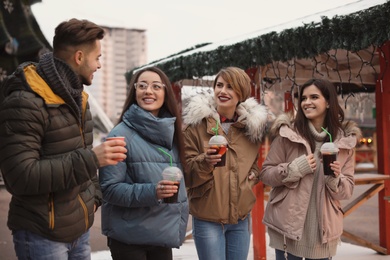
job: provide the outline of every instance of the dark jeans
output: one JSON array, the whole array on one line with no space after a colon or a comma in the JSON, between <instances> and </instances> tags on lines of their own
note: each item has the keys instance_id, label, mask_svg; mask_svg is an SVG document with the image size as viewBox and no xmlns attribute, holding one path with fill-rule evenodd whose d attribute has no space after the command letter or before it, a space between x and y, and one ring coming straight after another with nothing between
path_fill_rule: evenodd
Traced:
<instances>
[{"instance_id":1,"label":"dark jeans","mask_svg":"<svg viewBox=\"0 0 390 260\"><path fill-rule=\"evenodd\" d=\"M130 260L128 259L135 260L172 260L173 258L172 254L172 250L173 249L159 246L145 245L139 245L131 244L133 245L126 244L111 238L108 238L108 242L107 244L110 249L111 255L113 260Z\"/></svg>"},{"instance_id":2,"label":"dark jeans","mask_svg":"<svg viewBox=\"0 0 390 260\"><path fill-rule=\"evenodd\" d=\"M51 240L38 235L26 230L21 230L13 232L13 239L15 251L17 256L19 260L34 259L45 260L62 259L83 260L87 260L91 259L91 249L89 243L89 239L90 237L89 230L77 239L70 243L64 243Z\"/></svg>"},{"instance_id":3,"label":"dark jeans","mask_svg":"<svg viewBox=\"0 0 390 260\"><path fill-rule=\"evenodd\" d=\"M284 253L285 252L277 249L276 248L275 253L276 256L275 260L285 260ZM304 258L295 256L289 253L288 254L288 260L303 260L301 259L310 260L314 260L310 258ZM327 258L315 259L315 260L331 260L333 258L329 257L331 258Z\"/></svg>"}]
</instances>

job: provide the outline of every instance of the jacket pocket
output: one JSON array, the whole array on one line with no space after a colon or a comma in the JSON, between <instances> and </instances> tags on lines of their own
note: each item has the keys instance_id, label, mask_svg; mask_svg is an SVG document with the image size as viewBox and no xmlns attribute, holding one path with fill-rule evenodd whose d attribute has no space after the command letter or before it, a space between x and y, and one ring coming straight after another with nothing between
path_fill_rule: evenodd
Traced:
<instances>
[{"instance_id":1,"label":"jacket pocket","mask_svg":"<svg viewBox=\"0 0 390 260\"><path fill-rule=\"evenodd\" d=\"M189 190L188 194L190 198L199 198L204 196L214 185L214 180L211 180L207 182L200 186L193 188Z\"/></svg>"},{"instance_id":2,"label":"jacket pocket","mask_svg":"<svg viewBox=\"0 0 390 260\"><path fill-rule=\"evenodd\" d=\"M82 196L78 195L78 199L80 203L84 213L85 228L85 232L88 229L89 225L88 215L88 211L87 207L85 203L81 197Z\"/></svg>"},{"instance_id":3,"label":"jacket pocket","mask_svg":"<svg viewBox=\"0 0 390 260\"><path fill-rule=\"evenodd\" d=\"M269 202L270 204L274 204L283 200L287 195L289 191L289 189L288 188L281 186L283 187L275 187L271 189L269 197Z\"/></svg>"},{"instance_id":4,"label":"jacket pocket","mask_svg":"<svg viewBox=\"0 0 390 260\"><path fill-rule=\"evenodd\" d=\"M48 203L48 218L49 230L54 230L54 223L55 225L54 218L55 214L54 209L54 203L53 194L51 193L49 194Z\"/></svg>"},{"instance_id":5,"label":"jacket pocket","mask_svg":"<svg viewBox=\"0 0 390 260\"><path fill-rule=\"evenodd\" d=\"M342 209L339 201L335 200L330 196L326 199L331 202L330 203L336 214L340 214L344 215L344 213Z\"/></svg>"}]
</instances>

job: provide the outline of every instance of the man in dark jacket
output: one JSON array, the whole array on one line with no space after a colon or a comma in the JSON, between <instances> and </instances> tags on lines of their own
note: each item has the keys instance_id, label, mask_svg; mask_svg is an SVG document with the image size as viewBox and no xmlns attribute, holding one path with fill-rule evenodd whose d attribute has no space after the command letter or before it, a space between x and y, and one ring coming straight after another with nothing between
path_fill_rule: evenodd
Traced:
<instances>
[{"instance_id":1,"label":"man in dark jacket","mask_svg":"<svg viewBox=\"0 0 390 260\"><path fill-rule=\"evenodd\" d=\"M93 123L87 100L88 96L83 90L83 85L91 85L94 71L100 69L101 41L104 36L104 29L89 21L72 19L58 24L53 41L53 53L47 53L41 56L39 63L27 62L20 65L16 71L5 80L1 88L0 123L0 165L7 190L12 194L7 225L12 231L16 255L20 259L90 259L89 230L93 223L95 210L101 205L101 193L97 178L97 169L103 166L116 164L118 158L126 159L125 142L117 140L107 141L92 149L93 135Z\"/></svg>"}]
</instances>

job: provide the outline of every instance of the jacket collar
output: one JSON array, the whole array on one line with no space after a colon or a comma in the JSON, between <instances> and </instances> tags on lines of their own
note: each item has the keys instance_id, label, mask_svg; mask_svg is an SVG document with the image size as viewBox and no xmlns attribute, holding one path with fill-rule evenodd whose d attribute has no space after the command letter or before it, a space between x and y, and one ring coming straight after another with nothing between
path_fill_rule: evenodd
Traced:
<instances>
[{"instance_id":1,"label":"jacket collar","mask_svg":"<svg viewBox=\"0 0 390 260\"><path fill-rule=\"evenodd\" d=\"M32 65L31 65L24 67L24 73L27 81L30 87L33 91L44 99L46 104L63 104L65 103L63 99L59 96L55 94L45 81L39 75L36 71L36 66Z\"/></svg>"},{"instance_id":2,"label":"jacket collar","mask_svg":"<svg viewBox=\"0 0 390 260\"><path fill-rule=\"evenodd\" d=\"M131 128L135 130L139 135L150 142L167 148L172 149L173 145L175 125L176 117L174 117L167 112L163 112L161 117L156 117L151 113L143 109L134 103L125 113L123 118L123 122Z\"/></svg>"},{"instance_id":3,"label":"jacket collar","mask_svg":"<svg viewBox=\"0 0 390 260\"><path fill-rule=\"evenodd\" d=\"M42 98L48 106L53 105L61 105L65 104L64 99L54 93L50 86L46 82L37 72L35 64L31 64L23 68L23 70L26 80L30 87L33 92L34 92ZM87 102L89 95L84 91L82 91L82 105L83 111L85 111Z\"/></svg>"},{"instance_id":4,"label":"jacket collar","mask_svg":"<svg viewBox=\"0 0 390 260\"><path fill-rule=\"evenodd\" d=\"M272 126L270 131L273 136L278 134L283 137L287 138L292 141L304 144L307 150L310 151L310 147L306 141L296 132L293 130L292 121L287 114L280 114L275 121ZM345 149L351 149L355 147L357 142L358 138L360 138L361 132L356 123L351 121L343 123L343 130L339 129L338 137L334 141L338 148Z\"/></svg>"},{"instance_id":5,"label":"jacket collar","mask_svg":"<svg viewBox=\"0 0 390 260\"><path fill-rule=\"evenodd\" d=\"M268 113L265 106L261 105L253 98L249 98L237 106L236 113L238 117L236 122L232 124L239 128L245 128L245 133L252 142L260 142L266 125ZM220 121L220 117L216 109L216 104L213 95L205 94L199 94L191 97L184 103L183 116L183 121L184 125L198 125L203 119L207 119L208 125L208 130L212 133L211 128L215 126L215 122L221 123Z\"/></svg>"}]
</instances>

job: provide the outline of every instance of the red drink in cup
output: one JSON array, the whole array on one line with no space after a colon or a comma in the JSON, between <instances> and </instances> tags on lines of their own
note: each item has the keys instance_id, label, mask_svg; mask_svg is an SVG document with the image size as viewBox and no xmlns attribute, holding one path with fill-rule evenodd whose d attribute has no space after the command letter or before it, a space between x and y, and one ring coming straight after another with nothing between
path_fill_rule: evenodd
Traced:
<instances>
[{"instance_id":1,"label":"red drink in cup","mask_svg":"<svg viewBox=\"0 0 390 260\"><path fill-rule=\"evenodd\" d=\"M225 137L220 135L216 135L212 137L211 137L209 141L209 148L214 149L216 150L215 154L219 154L222 155L221 160L221 161L216 164L215 167L221 167L225 166L226 162L226 161L227 141Z\"/></svg>"}]
</instances>

